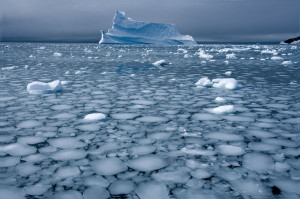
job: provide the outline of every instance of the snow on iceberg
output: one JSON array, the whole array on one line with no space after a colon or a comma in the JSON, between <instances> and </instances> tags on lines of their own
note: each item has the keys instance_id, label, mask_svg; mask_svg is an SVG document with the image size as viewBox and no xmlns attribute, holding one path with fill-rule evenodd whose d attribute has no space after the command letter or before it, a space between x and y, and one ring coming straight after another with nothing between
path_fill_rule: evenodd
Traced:
<instances>
[{"instance_id":1,"label":"snow on iceberg","mask_svg":"<svg viewBox=\"0 0 300 199\"><path fill-rule=\"evenodd\" d=\"M36 81L28 84L27 86L27 90L29 93L30 94L38 94L53 93L61 91L62 89L61 81L60 80L56 80L48 83L40 82Z\"/></svg>"},{"instance_id":2,"label":"snow on iceberg","mask_svg":"<svg viewBox=\"0 0 300 199\"><path fill-rule=\"evenodd\" d=\"M196 43L192 36L188 35L182 35L178 32L178 28L176 25L172 24L155 23L149 22L138 21L125 17L125 12L116 11L113 21L113 25L111 29L110 28L106 34L103 30L102 33L102 37L99 44L154 44L187 45L195 45Z\"/></svg>"}]
</instances>

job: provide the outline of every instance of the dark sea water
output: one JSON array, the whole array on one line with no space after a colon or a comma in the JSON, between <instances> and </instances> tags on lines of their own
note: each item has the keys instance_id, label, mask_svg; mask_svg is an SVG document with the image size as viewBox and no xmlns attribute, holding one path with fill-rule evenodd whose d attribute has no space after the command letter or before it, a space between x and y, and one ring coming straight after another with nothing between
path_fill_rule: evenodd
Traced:
<instances>
[{"instance_id":1,"label":"dark sea water","mask_svg":"<svg viewBox=\"0 0 300 199\"><path fill-rule=\"evenodd\" d=\"M131 46L115 45L38 43L0 43L0 198L61 198L65 199L124 198L156 199L163 198L195 199L210 198L300 198L300 45L248 45L210 44L191 46L163 46L135 45ZM36 81L48 83L56 80L62 81L62 90L30 95L27 89L28 84ZM230 90L216 84L221 80L238 82ZM213 81L204 86L194 84L204 76ZM84 119L87 114L100 113L102 118L91 120Z\"/></svg>"}]
</instances>

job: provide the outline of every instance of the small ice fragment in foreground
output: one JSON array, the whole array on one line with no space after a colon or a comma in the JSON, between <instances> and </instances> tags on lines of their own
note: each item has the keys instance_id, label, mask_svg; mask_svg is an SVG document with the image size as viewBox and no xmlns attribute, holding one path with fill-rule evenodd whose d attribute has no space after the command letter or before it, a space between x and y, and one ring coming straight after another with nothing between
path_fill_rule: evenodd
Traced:
<instances>
[{"instance_id":1,"label":"small ice fragment in foreground","mask_svg":"<svg viewBox=\"0 0 300 199\"><path fill-rule=\"evenodd\" d=\"M291 65L293 63L290 61L284 61L283 60L282 65Z\"/></svg>"},{"instance_id":2,"label":"small ice fragment in foreground","mask_svg":"<svg viewBox=\"0 0 300 199\"><path fill-rule=\"evenodd\" d=\"M12 66L10 67L5 67L1 69L3 70L15 70L19 68L19 66Z\"/></svg>"},{"instance_id":3,"label":"small ice fragment in foreground","mask_svg":"<svg viewBox=\"0 0 300 199\"><path fill-rule=\"evenodd\" d=\"M4 199L25 199L25 193L22 189L18 189L13 187L0 185L0 197Z\"/></svg>"},{"instance_id":4,"label":"small ice fragment in foreground","mask_svg":"<svg viewBox=\"0 0 300 199\"><path fill-rule=\"evenodd\" d=\"M226 77L227 76L231 76L232 72L230 71L226 71L228 72L225 72Z\"/></svg>"},{"instance_id":5,"label":"small ice fragment in foreground","mask_svg":"<svg viewBox=\"0 0 300 199\"><path fill-rule=\"evenodd\" d=\"M126 171L128 168L120 159L116 158L104 158L102 159L96 160L91 162L90 164L95 172L100 175L113 175Z\"/></svg>"},{"instance_id":6,"label":"small ice fragment in foreground","mask_svg":"<svg viewBox=\"0 0 300 199\"><path fill-rule=\"evenodd\" d=\"M220 106L212 109L208 109L209 111L210 112L216 114L223 114L234 113L236 111L234 106L232 105L223 105L225 106Z\"/></svg>"},{"instance_id":7,"label":"small ice fragment in foreground","mask_svg":"<svg viewBox=\"0 0 300 199\"><path fill-rule=\"evenodd\" d=\"M25 65L24 68L26 69L30 69L30 66L29 65Z\"/></svg>"},{"instance_id":8,"label":"small ice fragment in foreground","mask_svg":"<svg viewBox=\"0 0 300 199\"><path fill-rule=\"evenodd\" d=\"M88 188L83 192L83 198L86 199L105 199L110 198L110 196L109 192L105 189L101 187L97 186L93 186ZM75 198L71 198L69 199L73 199ZM62 199L67 199L65 198L64 198Z\"/></svg>"},{"instance_id":9,"label":"small ice fragment in foreground","mask_svg":"<svg viewBox=\"0 0 300 199\"><path fill-rule=\"evenodd\" d=\"M0 157L0 168L5 167L12 167L16 165L20 162L20 157L17 157L7 156L5 157Z\"/></svg>"},{"instance_id":10,"label":"small ice fragment in foreground","mask_svg":"<svg viewBox=\"0 0 300 199\"><path fill-rule=\"evenodd\" d=\"M282 60L283 58L278 56L275 56L271 57L271 60Z\"/></svg>"},{"instance_id":11,"label":"small ice fragment in foreground","mask_svg":"<svg viewBox=\"0 0 300 199\"><path fill-rule=\"evenodd\" d=\"M109 189L109 192L113 195L128 194L132 191L134 190L134 183L132 181L128 180L118 180L116 181L115 181L110 185L108 189Z\"/></svg>"},{"instance_id":12,"label":"small ice fragment in foreground","mask_svg":"<svg viewBox=\"0 0 300 199\"><path fill-rule=\"evenodd\" d=\"M244 149L238 146L228 145L219 145L218 148L219 153L225 155L232 156L236 156L244 154L246 152L243 150Z\"/></svg>"},{"instance_id":13,"label":"small ice fragment in foreground","mask_svg":"<svg viewBox=\"0 0 300 199\"><path fill-rule=\"evenodd\" d=\"M57 57L63 56L62 55L62 54L57 52L56 51L53 55Z\"/></svg>"},{"instance_id":14,"label":"small ice fragment in foreground","mask_svg":"<svg viewBox=\"0 0 300 199\"><path fill-rule=\"evenodd\" d=\"M206 77L204 77L200 79L194 84L197 86L207 87L212 86L212 81Z\"/></svg>"},{"instance_id":15,"label":"small ice fragment in foreground","mask_svg":"<svg viewBox=\"0 0 300 199\"><path fill-rule=\"evenodd\" d=\"M194 54L198 54L200 58L207 59L213 59L213 55L207 54L206 54L204 50L199 49L199 52L198 52Z\"/></svg>"},{"instance_id":16,"label":"small ice fragment in foreground","mask_svg":"<svg viewBox=\"0 0 300 199\"><path fill-rule=\"evenodd\" d=\"M233 54L226 54L226 59L237 59L236 54L232 53Z\"/></svg>"},{"instance_id":17,"label":"small ice fragment in foreground","mask_svg":"<svg viewBox=\"0 0 300 199\"><path fill-rule=\"evenodd\" d=\"M168 193L169 193L168 189L167 188L164 184L154 181L151 181L147 182L140 183L136 190L136 192L140 199L169 199Z\"/></svg>"},{"instance_id":18,"label":"small ice fragment in foreground","mask_svg":"<svg viewBox=\"0 0 300 199\"><path fill-rule=\"evenodd\" d=\"M218 102L225 102L226 100L225 99L221 97L219 97L215 98L215 101Z\"/></svg>"},{"instance_id":19,"label":"small ice fragment in foreground","mask_svg":"<svg viewBox=\"0 0 300 199\"><path fill-rule=\"evenodd\" d=\"M138 171L152 171L160 169L165 167L169 165L169 161L166 159L156 155L144 155L146 156L141 156L135 159L131 160L128 161L127 166L131 168Z\"/></svg>"},{"instance_id":20,"label":"small ice fragment in foreground","mask_svg":"<svg viewBox=\"0 0 300 199\"><path fill-rule=\"evenodd\" d=\"M69 75L70 73L70 71L66 71L65 74L65 75Z\"/></svg>"},{"instance_id":21,"label":"small ice fragment in foreground","mask_svg":"<svg viewBox=\"0 0 300 199\"><path fill-rule=\"evenodd\" d=\"M81 75L86 73L87 72L83 70L79 70L74 73L77 75Z\"/></svg>"},{"instance_id":22,"label":"small ice fragment in foreground","mask_svg":"<svg viewBox=\"0 0 300 199\"><path fill-rule=\"evenodd\" d=\"M164 60L160 60L155 62L154 61L153 65L158 67L159 66L164 66L168 64L169 63Z\"/></svg>"},{"instance_id":23,"label":"small ice fragment in foreground","mask_svg":"<svg viewBox=\"0 0 300 199\"><path fill-rule=\"evenodd\" d=\"M38 94L53 93L61 91L62 89L61 81L57 80L47 83L41 82L36 81L28 84L27 86L27 90L29 93L30 94Z\"/></svg>"},{"instance_id":24,"label":"small ice fragment in foreground","mask_svg":"<svg viewBox=\"0 0 300 199\"><path fill-rule=\"evenodd\" d=\"M271 156L266 154L253 152L251 153L245 154L243 158L243 164L245 168L258 172L266 172L274 170L274 162Z\"/></svg>"},{"instance_id":25,"label":"small ice fragment in foreground","mask_svg":"<svg viewBox=\"0 0 300 199\"><path fill-rule=\"evenodd\" d=\"M106 116L102 113L91 113L93 114L89 114L84 117L84 120L87 121L95 121L105 119Z\"/></svg>"},{"instance_id":26,"label":"small ice fragment in foreground","mask_svg":"<svg viewBox=\"0 0 300 199\"><path fill-rule=\"evenodd\" d=\"M227 65L229 64L229 61L228 62L227 60L223 62Z\"/></svg>"},{"instance_id":27,"label":"small ice fragment in foreground","mask_svg":"<svg viewBox=\"0 0 300 199\"><path fill-rule=\"evenodd\" d=\"M213 87L218 88L231 89L229 90L237 89L239 86L237 82L234 78L225 78L221 79L214 79L212 80L213 84Z\"/></svg>"},{"instance_id":28,"label":"small ice fragment in foreground","mask_svg":"<svg viewBox=\"0 0 300 199\"><path fill-rule=\"evenodd\" d=\"M41 195L46 192L50 187L51 189L51 185L40 184L36 184L34 185L27 186L26 185L25 190L28 195L30 195L34 196Z\"/></svg>"},{"instance_id":29,"label":"small ice fragment in foreground","mask_svg":"<svg viewBox=\"0 0 300 199\"><path fill-rule=\"evenodd\" d=\"M250 196L252 197L250 198L271 198L270 196L270 192L267 192L267 189L260 183L256 181L248 179L240 179L232 182L232 186L233 190L234 190L244 195L244 194Z\"/></svg>"}]
</instances>

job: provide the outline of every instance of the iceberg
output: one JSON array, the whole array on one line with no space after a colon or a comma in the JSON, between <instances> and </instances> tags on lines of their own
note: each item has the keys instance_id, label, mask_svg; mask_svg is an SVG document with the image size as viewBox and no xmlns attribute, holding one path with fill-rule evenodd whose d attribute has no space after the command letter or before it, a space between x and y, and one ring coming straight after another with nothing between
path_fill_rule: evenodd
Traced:
<instances>
[{"instance_id":1,"label":"iceberg","mask_svg":"<svg viewBox=\"0 0 300 199\"><path fill-rule=\"evenodd\" d=\"M106 34L103 30L102 32L102 37L98 44L155 44L178 45L193 45L197 44L191 35L181 35L178 30L178 27L174 24L169 24L157 23L138 21L125 17L125 12L116 11L113 21L113 25Z\"/></svg>"}]
</instances>

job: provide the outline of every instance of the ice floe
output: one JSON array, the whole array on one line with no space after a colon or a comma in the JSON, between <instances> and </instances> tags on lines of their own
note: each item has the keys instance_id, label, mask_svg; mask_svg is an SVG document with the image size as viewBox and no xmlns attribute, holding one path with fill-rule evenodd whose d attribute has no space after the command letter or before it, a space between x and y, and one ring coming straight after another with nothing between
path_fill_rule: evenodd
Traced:
<instances>
[{"instance_id":1,"label":"ice floe","mask_svg":"<svg viewBox=\"0 0 300 199\"><path fill-rule=\"evenodd\" d=\"M38 81L30 83L27 86L27 90L29 93L30 94L38 94L53 93L61 91L62 89L61 81L57 80L47 83L41 82L38 82Z\"/></svg>"}]
</instances>

